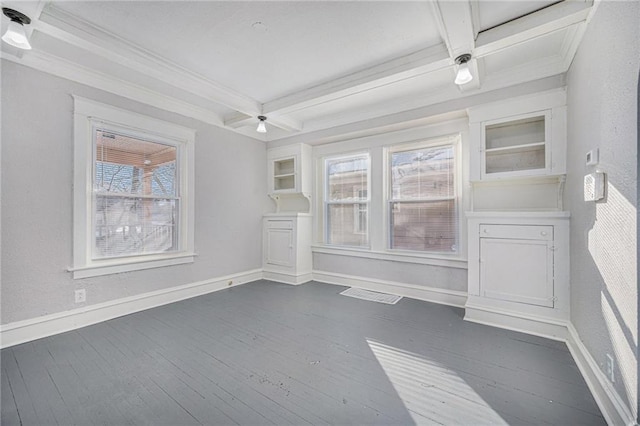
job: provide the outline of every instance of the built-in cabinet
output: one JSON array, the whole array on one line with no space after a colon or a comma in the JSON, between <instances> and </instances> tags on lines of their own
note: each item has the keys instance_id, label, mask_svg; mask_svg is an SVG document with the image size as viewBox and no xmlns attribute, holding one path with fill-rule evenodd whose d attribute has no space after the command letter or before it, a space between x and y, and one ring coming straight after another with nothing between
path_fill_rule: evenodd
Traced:
<instances>
[{"instance_id":1,"label":"built-in cabinet","mask_svg":"<svg viewBox=\"0 0 640 426\"><path fill-rule=\"evenodd\" d=\"M469 245L468 294L465 319L562 339L566 337L566 324L569 312L569 273L568 269L569 253L569 214L565 212L487 212L478 213L468 212Z\"/></svg>"},{"instance_id":2,"label":"built-in cabinet","mask_svg":"<svg viewBox=\"0 0 640 426\"><path fill-rule=\"evenodd\" d=\"M269 194L299 194L310 195L312 190L311 147L306 144L295 144L268 150L268 172Z\"/></svg>"},{"instance_id":3,"label":"built-in cabinet","mask_svg":"<svg viewBox=\"0 0 640 426\"><path fill-rule=\"evenodd\" d=\"M470 181L481 181L497 179L565 174L566 170L566 97L564 89L513 99L498 103L483 105L469 109L470 131Z\"/></svg>"},{"instance_id":4,"label":"built-in cabinet","mask_svg":"<svg viewBox=\"0 0 640 426\"><path fill-rule=\"evenodd\" d=\"M468 248L468 297L465 309L465 319L559 339L566 338L566 327L569 316L569 240L569 214L563 211L562 201L566 169L566 96L564 88L474 107L468 110L470 125L469 151L471 194L471 211L467 212Z\"/></svg>"},{"instance_id":5,"label":"built-in cabinet","mask_svg":"<svg viewBox=\"0 0 640 426\"><path fill-rule=\"evenodd\" d=\"M311 248L312 223L311 206L312 172L311 147L305 144L296 144L267 150L268 194L275 203L275 213L265 215L263 219L263 268L265 278L291 284L300 284L311 280L312 261Z\"/></svg>"},{"instance_id":6,"label":"built-in cabinet","mask_svg":"<svg viewBox=\"0 0 640 426\"><path fill-rule=\"evenodd\" d=\"M263 268L265 278L292 284L300 284L311 280L312 265L311 248L311 238L312 218L310 214L304 213L276 213L267 215L263 219Z\"/></svg>"}]
</instances>

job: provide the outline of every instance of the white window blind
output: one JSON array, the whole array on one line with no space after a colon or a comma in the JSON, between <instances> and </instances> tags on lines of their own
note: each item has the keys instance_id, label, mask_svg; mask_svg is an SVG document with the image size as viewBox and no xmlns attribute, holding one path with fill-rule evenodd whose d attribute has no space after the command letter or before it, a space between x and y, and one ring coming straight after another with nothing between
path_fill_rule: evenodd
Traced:
<instances>
[{"instance_id":1,"label":"white window blind","mask_svg":"<svg viewBox=\"0 0 640 426\"><path fill-rule=\"evenodd\" d=\"M98 259L177 251L179 238L178 219L180 197L178 180L177 151L176 146L150 141L100 128L94 127L94 140L95 160L94 165L93 200L94 232L93 259Z\"/></svg>"},{"instance_id":2,"label":"white window blind","mask_svg":"<svg viewBox=\"0 0 640 426\"><path fill-rule=\"evenodd\" d=\"M390 229L390 248L430 252L457 252L457 216L455 174L455 151L452 145L428 147L401 151L393 149L390 156L390 190L389 207Z\"/></svg>"},{"instance_id":3,"label":"white window blind","mask_svg":"<svg viewBox=\"0 0 640 426\"><path fill-rule=\"evenodd\" d=\"M326 227L326 234L325 239L327 244L349 246L368 246L369 180L369 154L359 154L351 156L325 159L325 187L324 196Z\"/></svg>"}]
</instances>

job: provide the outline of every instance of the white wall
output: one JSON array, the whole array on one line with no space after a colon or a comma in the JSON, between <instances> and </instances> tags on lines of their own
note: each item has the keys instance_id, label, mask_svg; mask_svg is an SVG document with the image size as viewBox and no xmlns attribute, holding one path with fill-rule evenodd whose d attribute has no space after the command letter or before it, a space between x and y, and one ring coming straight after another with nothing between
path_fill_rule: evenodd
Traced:
<instances>
[{"instance_id":1,"label":"white wall","mask_svg":"<svg viewBox=\"0 0 640 426\"><path fill-rule=\"evenodd\" d=\"M640 2L634 1L624 2L602 1L588 26L583 40L568 74L568 173L565 194L567 206L571 213L571 320L584 344L604 373L607 354L611 354L617 364L614 387L633 412L637 407L637 376L638 302L636 244L637 164L637 135L636 131L637 105L637 85L640 62ZM607 199L597 203L583 201L583 176L595 169L584 165L586 152L595 148L600 148L600 169L608 174Z\"/></svg>"},{"instance_id":2,"label":"white wall","mask_svg":"<svg viewBox=\"0 0 640 426\"><path fill-rule=\"evenodd\" d=\"M1 259L1 324L9 323L73 309L81 306L74 303L75 288L86 288L89 305L254 269L261 268L261 216L271 207L266 192L266 148L264 143L206 124L104 92L6 61L2 61L2 240L4 248ZM73 105L71 94L77 95L196 129L195 212L195 250L198 255L194 263L190 264L77 280L65 269L72 265L72 223Z\"/></svg>"}]
</instances>

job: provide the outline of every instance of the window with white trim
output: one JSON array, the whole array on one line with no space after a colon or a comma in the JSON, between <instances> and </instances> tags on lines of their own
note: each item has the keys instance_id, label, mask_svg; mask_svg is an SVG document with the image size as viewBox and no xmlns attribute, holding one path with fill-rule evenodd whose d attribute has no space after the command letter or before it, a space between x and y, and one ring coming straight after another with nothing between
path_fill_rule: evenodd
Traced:
<instances>
[{"instance_id":1,"label":"window with white trim","mask_svg":"<svg viewBox=\"0 0 640 426\"><path fill-rule=\"evenodd\" d=\"M369 184L369 173L370 161L368 153L359 154L325 159L324 175L325 179L324 192L325 234L325 242L330 245L351 246L368 246Z\"/></svg>"},{"instance_id":2,"label":"window with white trim","mask_svg":"<svg viewBox=\"0 0 640 426\"><path fill-rule=\"evenodd\" d=\"M435 253L456 253L458 249L458 224L456 182L456 149L452 143L436 146L426 144L409 148L398 146L389 149L389 190L388 207L389 229L389 249L408 250Z\"/></svg>"},{"instance_id":3,"label":"window with white trim","mask_svg":"<svg viewBox=\"0 0 640 426\"><path fill-rule=\"evenodd\" d=\"M193 206L193 171L194 130L82 98L74 97L74 151L74 265L71 269L78 278L193 262Z\"/></svg>"}]
</instances>

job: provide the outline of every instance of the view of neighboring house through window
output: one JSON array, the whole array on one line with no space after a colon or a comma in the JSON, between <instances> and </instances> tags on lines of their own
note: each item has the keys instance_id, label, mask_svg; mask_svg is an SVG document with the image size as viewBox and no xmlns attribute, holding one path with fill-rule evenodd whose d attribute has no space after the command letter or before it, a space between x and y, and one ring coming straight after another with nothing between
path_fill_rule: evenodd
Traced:
<instances>
[{"instance_id":1,"label":"view of neighboring house through window","mask_svg":"<svg viewBox=\"0 0 640 426\"><path fill-rule=\"evenodd\" d=\"M336 158L329 158L325 160L325 187L324 196L326 227L326 242L333 245L354 246L368 246L368 218L369 200L368 196L369 174L369 154L359 154Z\"/></svg>"},{"instance_id":2,"label":"view of neighboring house through window","mask_svg":"<svg viewBox=\"0 0 640 426\"><path fill-rule=\"evenodd\" d=\"M406 150L392 149L390 155L390 195L389 204L390 248L416 251L452 253L457 251L457 225L455 177L455 150L453 145L443 145Z\"/></svg>"},{"instance_id":3,"label":"view of neighboring house through window","mask_svg":"<svg viewBox=\"0 0 640 426\"><path fill-rule=\"evenodd\" d=\"M178 251L178 231L179 193L176 146L155 142L97 128L94 129L95 147L94 179L93 186L95 195L93 205L95 239L93 250L94 259Z\"/></svg>"}]
</instances>

